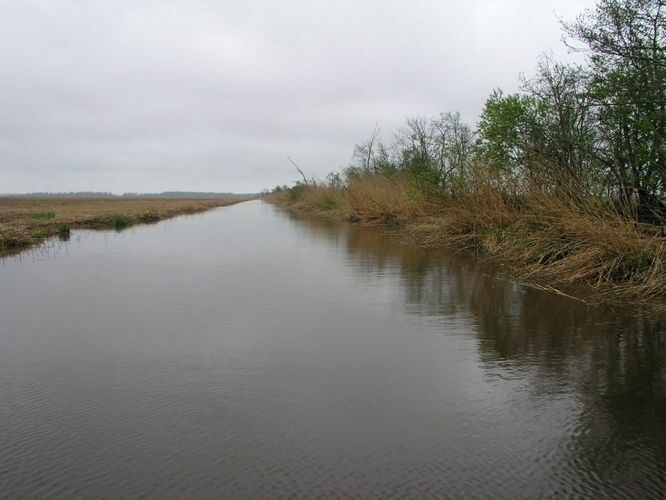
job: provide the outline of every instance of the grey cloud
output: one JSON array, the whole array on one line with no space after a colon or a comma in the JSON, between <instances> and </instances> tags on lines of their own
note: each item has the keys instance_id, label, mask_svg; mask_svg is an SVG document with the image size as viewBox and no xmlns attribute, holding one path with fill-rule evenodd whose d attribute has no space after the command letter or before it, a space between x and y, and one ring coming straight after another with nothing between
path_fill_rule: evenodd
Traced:
<instances>
[{"instance_id":1,"label":"grey cloud","mask_svg":"<svg viewBox=\"0 0 666 500\"><path fill-rule=\"evenodd\" d=\"M152 191L171 189L186 190L255 191L297 178L285 156L288 152L312 175L321 176L348 163L354 142L363 139L377 122L388 135L408 116L458 109L466 120L474 123L489 92L496 87L514 90L519 73L533 70L538 54L548 49L565 58L555 13L570 18L594 2L544 0L540 1L329 1L148 1L0 0L0 192L75 190Z\"/></svg>"}]
</instances>

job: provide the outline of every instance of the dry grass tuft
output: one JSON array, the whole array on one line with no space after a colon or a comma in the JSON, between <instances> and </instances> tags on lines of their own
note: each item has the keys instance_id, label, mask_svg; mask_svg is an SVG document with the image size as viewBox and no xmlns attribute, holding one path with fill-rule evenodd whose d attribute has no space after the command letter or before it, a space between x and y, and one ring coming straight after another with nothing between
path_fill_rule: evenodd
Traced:
<instances>
[{"instance_id":1,"label":"dry grass tuft","mask_svg":"<svg viewBox=\"0 0 666 500\"><path fill-rule=\"evenodd\" d=\"M288 204L297 208L322 213L331 213L341 218L355 222L362 222L370 224L394 224L401 223L423 215L424 202L415 189L410 190L406 182L380 177L366 177L352 180L347 187L340 189L319 185L302 188L295 199L291 198L289 194L272 195L272 199L279 203Z\"/></svg>"}]
</instances>

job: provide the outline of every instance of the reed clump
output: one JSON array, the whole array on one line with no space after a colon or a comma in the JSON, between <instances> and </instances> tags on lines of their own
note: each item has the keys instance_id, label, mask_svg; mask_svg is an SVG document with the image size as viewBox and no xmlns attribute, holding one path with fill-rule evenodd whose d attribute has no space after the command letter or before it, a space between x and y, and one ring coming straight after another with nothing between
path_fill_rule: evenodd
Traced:
<instances>
[{"instance_id":1,"label":"reed clump","mask_svg":"<svg viewBox=\"0 0 666 500\"><path fill-rule=\"evenodd\" d=\"M133 218L127 215L114 215L111 219L111 223L115 229L120 230L127 228L133 224Z\"/></svg>"},{"instance_id":2,"label":"reed clump","mask_svg":"<svg viewBox=\"0 0 666 500\"><path fill-rule=\"evenodd\" d=\"M279 193L271 195L269 199L298 208L321 213L328 213L353 222L363 222L367 224L395 224L397 220L404 222L424 215L426 207L422 198L403 181L376 176L356 178L344 187L335 188L324 183L314 184L307 186L301 184L295 191L291 188Z\"/></svg>"}]
</instances>

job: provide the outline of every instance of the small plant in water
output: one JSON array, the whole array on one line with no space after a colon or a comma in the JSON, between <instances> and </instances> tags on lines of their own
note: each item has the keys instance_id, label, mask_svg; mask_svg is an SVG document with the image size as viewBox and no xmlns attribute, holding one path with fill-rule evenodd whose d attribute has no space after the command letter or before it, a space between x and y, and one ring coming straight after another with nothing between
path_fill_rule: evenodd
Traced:
<instances>
[{"instance_id":1,"label":"small plant in water","mask_svg":"<svg viewBox=\"0 0 666 500\"><path fill-rule=\"evenodd\" d=\"M58 226L57 230L57 234L60 240L65 241L69 240L71 233L71 229L70 225L66 223L63 223Z\"/></svg>"},{"instance_id":2,"label":"small plant in water","mask_svg":"<svg viewBox=\"0 0 666 500\"><path fill-rule=\"evenodd\" d=\"M112 221L113 226L117 229L122 229L126 228L132 224L132 219L130 216L124 215L117 215L113 216Z\"/></svg>"}]
</instances>

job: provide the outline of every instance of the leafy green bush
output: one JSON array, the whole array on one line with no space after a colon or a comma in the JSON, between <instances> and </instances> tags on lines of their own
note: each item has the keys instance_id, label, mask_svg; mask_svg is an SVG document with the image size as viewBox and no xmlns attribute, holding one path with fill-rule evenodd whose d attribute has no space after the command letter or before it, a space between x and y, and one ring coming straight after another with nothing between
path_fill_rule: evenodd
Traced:
<instances>
[{"instance_id":1,"label":"leafy green bush","mask_svg":"<svg viewBox=\"0 0 666 500\"><path fill-rule=\"evenodd\" d=\"M123 229L131 225L133 221L132 217L125 215L116 215L112 217L112 222L113 226L117 229Z\"/></svg>"}]
</instances>

